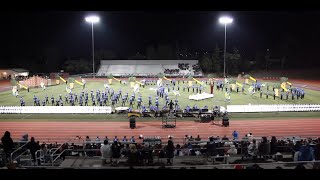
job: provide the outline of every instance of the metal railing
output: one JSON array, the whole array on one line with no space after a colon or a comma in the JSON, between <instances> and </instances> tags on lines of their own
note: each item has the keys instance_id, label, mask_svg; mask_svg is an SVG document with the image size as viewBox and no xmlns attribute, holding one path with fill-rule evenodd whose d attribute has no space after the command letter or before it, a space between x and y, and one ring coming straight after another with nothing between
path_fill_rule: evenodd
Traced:
<instances>
[{"instance_id":1,"label":"metal railing","mask_svg":"<svg viewBox=\"0 0 320 180\"><path fill-rule=\"evenodd\" d=\"M311 161L307 161L287 162L278 161L276 162L267 162L261 163L256 162L244 163L230 164L226 163L222 164L199 164L189 165L185 164L181 165L174 165L166 166L167 169L175 169L186 168L195 169L193 168L202 169L210 169L214 168L221 169L235 169L237 165L239 168L239 166L243 169L244 169L258 165L260 168L267 169L276 169L279 167L285 169L293 169L298 165L303 165L306 169L310 169L314 168L319 167L320 163L320 160L315 160ZM124 169L131 168L128 166L118 167L104 166L100 167L80 166L78 167L71 167L74 169L84 169L82 168L89 169L95 169L99 168L104 169L106 168L111 169L115 168L116 169ZM158 168L164 165L159 165L157 166L154 165L150 166L139 166L139 168L144 168L148 169L153 168ZM49 166L45 167L49 169L55 168L53 169L63 169L67 167ZM34 166L24 166L24 168L42 168L44 167Z\"/></svg>"},{"instance_id":2,"label":"metal railing","mask_svg":"<svg viewBox=\"0 0 320 180\"><path fill-rule=\"evenodd\" d=\"M26 143L15 150L10 154L10 157L9 162L11 163L15 160L20 157L24 154L30 150L28 149L27 149L21 153L16 157L13 159L13 155L20 150L22 150L22 148L23 148L30 142L26 142Z\"/></svg>"},{"instance_id":3,"label":"metal railing","mask_svg":"<svg viewBox=\"0 0 320 180\"><path fill-rule=\"evenodd\" d=\"M60 158L63 153L64 153L66 149L65 149L61 152L59 154L55 154L58 150L62 148L62 146L63 146L73 140L71 139L70 138L67 142L63 143L57 148L55 148L53 152L51 150L53 149L50 149L49 153L52 152L50 157L51 161L51 165L54 166L54 162L59 158ZM55 158L53 157L56 156Z\"/></svg>"}]
</instances>

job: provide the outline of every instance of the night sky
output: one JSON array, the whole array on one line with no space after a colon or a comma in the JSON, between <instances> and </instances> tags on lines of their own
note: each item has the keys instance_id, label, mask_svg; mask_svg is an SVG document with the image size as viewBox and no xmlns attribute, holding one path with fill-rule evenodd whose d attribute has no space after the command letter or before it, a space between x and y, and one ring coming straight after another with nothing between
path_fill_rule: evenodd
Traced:
<instances>
[{"instance_id":1,"label":"night sky","mask_svg":"<svg viewBox=\"0 0 320 180\"><path fill-rule=\"evenodd\" d=\"M151 44L168 43L178 43L180 48L201 49L212 51L216 44L223 50L224 34L224 27L217 22L220 15L231 15L235 22L227 27L227 39L228 49L235 47L239 48L243 54L249 57L253 57L258 49L277 49L282 44L286 44L291 48L300 51L299 56L306 58L310 61L320 50L320 12L280 12L230 11L226 12L220 11L206 11L158 12L126 11L93 12L85 11L58 11L56 12L2 12L0 33L1 45L1 65L5 68L8 59L16 57L35 56L46 49L51 49L62 58L71 57L80 57L91 58L91 26L83 20L87 14L95 14L100 16L101 22L94 26L95 36L95 50L113 50L120 59L126 59L138 52L144 52L147 46ZM276 54L282 54L279 50Z\"/></svg>"}]
</instances>

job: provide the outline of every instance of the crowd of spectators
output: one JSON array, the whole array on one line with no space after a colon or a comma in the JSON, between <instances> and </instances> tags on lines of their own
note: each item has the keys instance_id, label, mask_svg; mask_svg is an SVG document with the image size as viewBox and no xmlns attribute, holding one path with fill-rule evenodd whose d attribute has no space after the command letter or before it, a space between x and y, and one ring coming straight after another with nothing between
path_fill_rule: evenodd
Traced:
<instances>
[{"instance_id":1,"label":"crowd of spectators","mask_svg":"<svg viewBox=\"0 0 320 180\"><path fill-rule=\"evenodd\" d=\"M9 162L10 154L16 149L24 145L30 152L34 164L40 165L40 161L35 155L38 150L40 150L44 162L50 162L50 149L59 147L56 153L63 159L67 156L80 156L83 151L85 156L101 156L102 164L111 164L111 166L119 166L119 161L122 157L127 159L125 164L129 166L146 165L154 164L154 157L167 159L167 165L174 165L173 160L175 156L201 156L209 158L219 156L221 161L225 156L239 156L244 163L249 159L254 162L258 159L265 159L283 160L283 153L291 155L293 162L320 160L320 138L316 139L303 139L294 137L290 138L277 140L275 136L270 138L264 137L253 137L252 133L247 133L243 139L239 139L239 134L235 131L231 134L230 139L226 134L222 137L216 136L212 136L204 138L197 135L195 138L191 135L185 135L183 144L174 143L174 137L169 135L167 143L160 140L160 137L151 138L139 136L140 141L136 141L134 137L128 138L125 136L121 139L116 136L111 140L106 136L103 140L98 137L93 140L88 136L83 140L84 144L77 145L68 143L62 144L57 143L53 144L40 143L32 136L29 142L28 134L24 134L20 142L16 144L12 140L10 132L6 131L1 139L6 161ZM76 139L81 140L79 136ZM68 152L63 150L69 149ZM218 160L219 158L214 158Z\"/></svg>"},{"instance_id":2,"label":"crowd of spectators","mask_svg":"<svg viewBox=\"0 0 320 180\"><path fill-rule=\"evenodd\" d=\"M180 70L178 69L165 69L164 72L166 74L179 74Z\"/></svg>"},{"instance_id":3,"label":"crowd of spectators","mask_svg":"<svg viewBox=\"0 0 320 180\"><path fill-rule=\"evenodd\" d=\"M192 64L192 68L193 70L195 75L200 75L202 72L201 68L199 64L194 64L193 66Z\"/></svg>"},{"instance_id":4,"label":"crowd of spectators","mask_svg":"<svg viewBox=\"0 0 320 180\"><path fill-rule=\"evenodd\" d=\"M179 69L184 70L188 70L189 68L189 63L178 63L178 65Z\"/></svg>"}]
</instances>

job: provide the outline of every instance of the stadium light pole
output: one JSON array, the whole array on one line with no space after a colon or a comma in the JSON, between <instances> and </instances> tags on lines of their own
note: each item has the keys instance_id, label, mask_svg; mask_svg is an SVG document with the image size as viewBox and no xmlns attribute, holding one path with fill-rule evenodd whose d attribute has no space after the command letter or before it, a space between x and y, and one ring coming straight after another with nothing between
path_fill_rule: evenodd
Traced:
<instances>
[{"instance_id":1,"label":"stadium light pole","mask_svg":"<svg viewBox=\"0 0 320 180\"><path fill-rule=\"evenodd\" d=\"M225 27L225 32L224 47L224 77L226 77L225 73L226 65L226 60L225 62L226 56L226 30L227 24L231 24L233 21L233 19L229 17L227 17L223 16L225 17L221 17L220 16L219 21L222 25L223 23Z\"/></svg>"},{"instance_id":2,"label":"stadium light pole","mask_svg":"<svg viewBox=\"0 0 320 180\"><path fill-rule=\"evenodd\" d=\"M93 63L92 61L93 65L93 77L94 75L94 71L95 73L94 66L94 31L93 26L94 24L99 22L100 20L101 19L97 16L91 15L93 16L87 16L85 19L86 22L91 23L92 31L92 59Z\"/></svg>"}]
</instances>

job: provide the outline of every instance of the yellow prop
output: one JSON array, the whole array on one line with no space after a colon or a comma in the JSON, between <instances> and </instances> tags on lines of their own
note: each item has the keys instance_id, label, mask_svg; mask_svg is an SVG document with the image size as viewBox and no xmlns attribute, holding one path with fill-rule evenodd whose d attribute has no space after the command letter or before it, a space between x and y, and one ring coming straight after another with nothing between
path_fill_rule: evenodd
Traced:
<instances>
[{"instance_id":1,"label":"yellow prop","mask_svg":"<svg viewBox=\"0 0 320 180\"><path fill-rule=\"evenodd\" d=\"M287 84L292 85L290 82L287 82Z\"/></svg>"},{"instance_id":2,"label":"yellow prop","mask_svg":"<svg viewBox=\"0 0 320 180\"><path fill-rule=\"evenodd\" d=\"M67 81L60 76L60 79L64 82L65 82Z\"/></svg>"},{"instance_id":3,"label":"yellow prop","mask_svg":"<svg viewBox=\"0 0 320 180\"><path fill-rule=\"evenodd\" d=\"M141 85L144 85L140 82L136 81L135 82Z\"/></svg>"},{"instance_id":4,"label":"yellow prop","mask_svg":"<svg viewBox=\"0 0 320 180\"><path fill-rule=\"evenodd\" d=\"M118 81L120 81L120 80L114 77L112 78Z\"/></svg>"},{"instance_id":5,"label":"yellow prop","mask_svg":"<svg viewBox=\"0 0 320 180\"><path fill-rule=\"evenodd\" d=\"M80 85L85 85L83 83L76 80L75 81L76 83Z\"/></svg>"},{"instance_id":6,"label":"yellow prop","mask_svg":"<svg viewBox=\"0 0 320 180\"><path fill-rule=\"evenodd\" d=\"M164 76L163 78L169 81L171 81L171 79L169 79Z\"/></svg>"},{"instance_id":7,"label":"yellow prop","mask_svg":"<svg viewBox=\"0 0 320 180\"><path fill-rule=\"evenodd\" d=\"M236 83L237 85L241 87L243 86L243 85L237 82Z\"/></svg>"},{"instance_id":8,"label":"yellow prop","mask_svg":"<svg viewBox=\"0 0 320 180\"><path fill-rule=\"evenodd\" d=\"M23 87L21 88L28 89L27 87L22 85L23 84L18 83L16 84L20 85L20 88Z\"/></svg>"},{"instance_id":9,"label":"yellow prop","mask_svg":"<svg viewBox=\"0 0 320 180\"><path fill-rule=\"evenodd\" d=\"M281 88L285 90L287 93L288 89L284 86L286 85L281 84Z\"/></svg>"},{"instance_id":10,"label":"yellow prop","mask_svg":"<svg viewBox=\"0 0 320 180\"><path fill-rule=\"evenodd\" d=\"M134 82L130 82L130 87L133 88L134 88L135 84Z\"/></svg>"},{"instance_id":11,"label":"yellow prop","mask_svg":"<svg viewBox=\"0 0 320 180\"><path fill-rule=\"evenodd\" d=\"M194 80L200 84L203 85L203 82L200 81L194 78L192 79Z\"/></svg>"},{"instance_id":12,"label":"yellow prop","mask_svg":"<svg viewBox=\"0 0 320 180\"><path fill-rule=\"evenodd\" d=\"M74 83L70 83L70 89L73 89L74 87Z\"/></svg>"},{"instance_id":13,"label":"yellow prop","mask_svg":"<svg viewBox=\"0 0 320 180\"><path fill-rule=\"evenodd\" d=\"M256 79L250 76L249 78L254 81L256 81Z\"/></svg>"}]
</instances>

